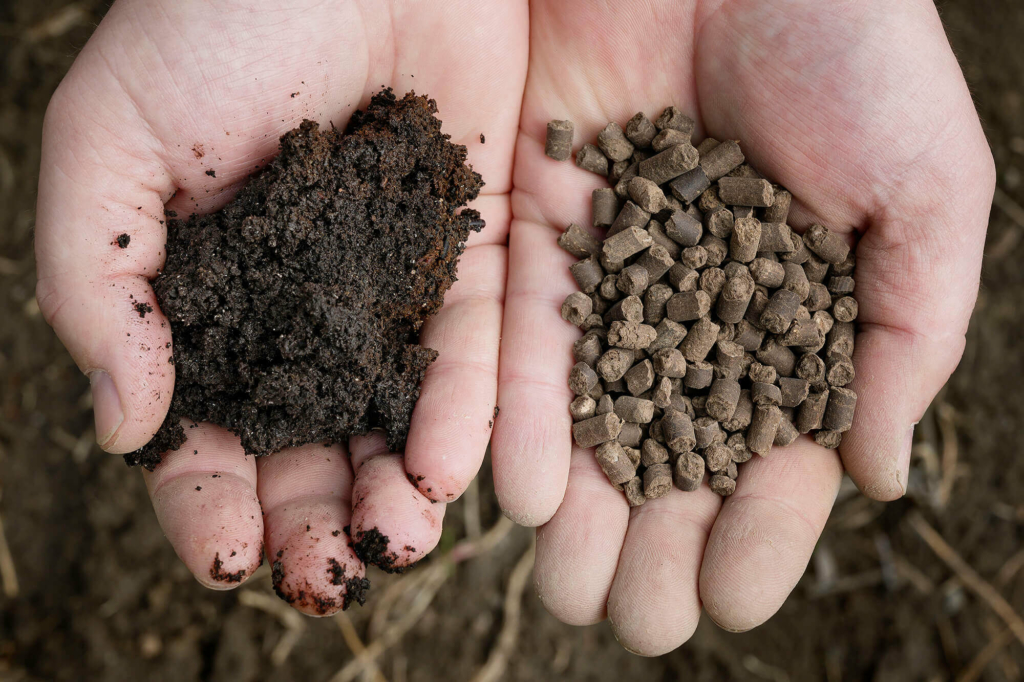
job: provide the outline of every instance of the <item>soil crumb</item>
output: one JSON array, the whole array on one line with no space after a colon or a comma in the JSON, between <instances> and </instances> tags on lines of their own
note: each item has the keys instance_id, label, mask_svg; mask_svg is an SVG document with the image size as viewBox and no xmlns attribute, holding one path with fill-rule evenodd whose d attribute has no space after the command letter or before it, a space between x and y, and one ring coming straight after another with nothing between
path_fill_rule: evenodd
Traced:
<instances>
[{"instance_id":1,"label":"soil crumb","mask_svg":"<svg viewBox=\"0 0 1024 682\"><path fill-rule=\"evenodd\" d=\"M122 233L116 238L116 242L119 248L123 249L128 247L131 239L130 235L126 233Z\"/></svg>"},{"instance_id":2,"label":"soil crumb","mask_svg":"<svg viewBox=\"0 0 1024 682\"><path fill-rule=\"evenodd\" d=\"M219 557L219 553L216 553L210 572L210 578L217 582L230 583L240 583L245 577L248 572L244 569L240 569L239 571L231 573L223 570L223 563Z\"/></svg>"},{"instance_id":3,"label":"soil crumb","mask_svg":"<svg viewBox=\"0 0 1024 682\"><path fill-rule=\"evenodd\" d=\"M177 220L169 212L166 268L153 282L159 306L171 322L177 380L169 412L160 430L146 446L124 457L129 464L155 468L162 452L179 449L187 439L180 419L217 423L238 435L247 454L266 455L286 447L318 442L336 442L383 427L391 451L402 451L423 373L438 353L417 344L421 325L442 306L444 294L456 279L457 263L469 234L485 226L477 210L458 210L477 196L484 182L466 163L467 150L443 135L435 101L410 93L399 99L387 88L373 97L366 111L354 114L346 131L324 130L308 119L280 139L280 154L248 183L230 204L217 213Z\"/></svg>"},{"instance_id":4,"label":"soil crumb","mask_svg":"<svg viewBox=\"0 0 1024 682\"><path fill-rule=\"evenodd\" d=\"M374 527L368 530L360 531L357 538L353 538L352 548L359 559L366 565L374 565L388 573L402 573L408 567L396 567L395 563L398 558L396 553L388 550L390 541L388 537L380 532L378 528Z\"/></svg>"},{"instance_id":5,"label":"soil crumb","mask_svg":"<svg viewBox=\"0 0 1024 682\"><path fill-rule=\"evenodd\" d=\"M145 314L153 312L153 307L149 303L141 302L137 302L133 304L134 310L138 313L141 318L145 318Z\"/></svg>"}]
</instances>

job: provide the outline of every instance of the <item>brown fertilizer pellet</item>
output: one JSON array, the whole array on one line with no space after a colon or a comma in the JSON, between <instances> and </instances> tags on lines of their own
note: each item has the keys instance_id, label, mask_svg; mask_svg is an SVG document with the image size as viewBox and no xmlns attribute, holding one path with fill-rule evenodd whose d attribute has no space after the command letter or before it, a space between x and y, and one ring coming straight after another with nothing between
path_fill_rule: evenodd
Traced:
<instances>
[{"instance_id":1,"label":"brown fertilizer pellet","mask_svg":"<svg viewBox=\"0 0 1024 682\"><path fill-rule=\"evenodd\" d=\"M578 260L570 268L580 290L565 298L560 315L586 333L572 346L576 363L571 374L573 434L579 447L597 447L596 459L612 484L623 492L631 507L668 494L672 488L695 491L706 478L712 491L724 497L735 492L742 464L809 433L823 447L838 448L844 433L853 427L856 395L848 386L854 379L855 301L855 259L845 238L818 224L799 234L788 223L793 196L748 164L739 141L708 138L694 147L690 140L695 122L674 106L652 119L642 111L625 123L611 122L576 154L576 166L607 177L611 186L593 190L591 221L569 225L557 243ZM572 146L572 123L554 120L548 127L547 155L564 160Z\"/></svg>"}]
</instances>

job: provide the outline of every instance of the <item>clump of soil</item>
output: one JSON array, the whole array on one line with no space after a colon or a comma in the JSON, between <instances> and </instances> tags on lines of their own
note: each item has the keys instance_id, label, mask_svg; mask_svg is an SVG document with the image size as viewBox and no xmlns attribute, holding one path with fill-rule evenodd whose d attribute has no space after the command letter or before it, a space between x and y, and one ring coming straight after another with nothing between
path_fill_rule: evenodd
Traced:
<instances>
[{"instance_id":1,"label":"clump of soil","mask_svg":"<svg viewBox=\"0 0 1024 682\"><path fill-rule=\"evenodd\" d=\"M345 133L306 121L280 139L280 155L218 213L179 220L169 218L166 269L153 281L158 303L172 324L176 382L170 410L160 430L146 446L124 457L129 464L154 468L164 451L177 449L187 440L179 419L213 422L237 433L247 454L262 455L305 443L338 441L383 426L391 450L402 450L423 374L438 353L418 345L418 329L443 305L443 296L456 279L457 262L469 233L485 226L476 210L458 210L478 195L483 179L466 164L467 150L441 133L435 101L410 93L400 100L388 88L373 97L367 111L355 113Z\"/></svg>"}]
</instances>

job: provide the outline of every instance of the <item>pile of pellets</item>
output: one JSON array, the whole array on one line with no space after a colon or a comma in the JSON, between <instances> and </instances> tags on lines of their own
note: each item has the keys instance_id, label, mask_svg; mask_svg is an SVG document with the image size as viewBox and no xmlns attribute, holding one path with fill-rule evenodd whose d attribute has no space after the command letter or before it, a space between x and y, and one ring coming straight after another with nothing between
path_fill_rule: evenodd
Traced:
<instances>
[{"instance_id":1,"label":"pile of pellets","mask_svg":"<svg viewBox=\"0 0 1024 682\"><path fill-rule=\"evenodd\" d=\"M572 348L576 362L569 377L573 437L580 448L596 447L596 459L612 484L623 490L631 507L667 494L673 485L685 491L697 490L707 473L711 490L724 497L735 492L739 465L810 432L822 447L837 448L853 421L857 395L847 387L855 377L852 360L858 304L853 297L855 257L842 237L817 224L800 235L787 225L792 195L764 178L746 162L738 142L706 139L694 148L691 142L694 121L670 106L653 123L640 112L624 128L612 122L598 134L597 145L585 144L576 155L577 166L609 178L612 187L593 190L593 228L607 230L603 243L581 226L572 223L557 242L579 260L569 268L580 290L566 297L561 316L585 332ZM570 158L574 125L567 120L548 123L546 154L559 161Z\"/></svg>"}]
</instances>

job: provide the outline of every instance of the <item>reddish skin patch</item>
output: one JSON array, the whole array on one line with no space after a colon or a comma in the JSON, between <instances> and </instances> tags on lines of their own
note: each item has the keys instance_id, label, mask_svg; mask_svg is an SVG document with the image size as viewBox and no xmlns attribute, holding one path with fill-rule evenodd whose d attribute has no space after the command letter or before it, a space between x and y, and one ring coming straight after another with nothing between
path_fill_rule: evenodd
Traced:
<instances>
[{"instance_id":1,"label":"reddish skin patch","mask_svg":"<svg viewBox=\"0 0 1024 682\"><path fill-rule=\"evenodd\" d=\"M204 157L205 153L204 147L201 143L197 143L192 147L192 151L196 159L200 159Z\"/></svg>"},{"instance_id":2,"label":"reddish skin patch","mask_svg":"<svg viewBox=\"0 0 1024 682\"><path fill-rule=\"evenodd\" d=\"M219 558L219 553L216 553L210 572L210 576L214 581L228 583L241 583L247 574L245 568L233 573L230 573L223 570L223 563ZM231 556L234 556L234 551Z\"/></svg>"}]
</instances>

